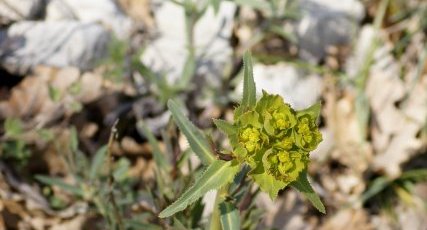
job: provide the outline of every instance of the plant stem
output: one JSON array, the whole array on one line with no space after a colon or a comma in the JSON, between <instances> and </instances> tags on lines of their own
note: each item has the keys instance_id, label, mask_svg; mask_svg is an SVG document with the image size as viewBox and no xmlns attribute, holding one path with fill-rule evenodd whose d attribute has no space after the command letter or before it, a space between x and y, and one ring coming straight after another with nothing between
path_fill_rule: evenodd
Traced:
<instances>
[{"instance_id":1,"label":"plant stem","mask_svg":"<svg viewBox=\"0 0 427 230\"><path fill-rule=\"evenodd\" d=\"M111 202L113 210L113 217L117 223L117 226L119 230L123 230L125 229L123 221L113 193L114 185L114 178L112 170L113 170L112 163L113 165L112 159L113 161L112 150L112 146L113 142L117 135L117 131L116 127L118 122L118 120L116 120L111 130L111 131L108 143L107 151L108 159L107 164L109 175L108 179L109 193L109 198Z\"/></svg>"},{"instance_id":2,"label":"plant stem","mask_svg":"<svg viewBox=\"0 0 427 230\"><path fill-rule=\"evenodd\" d=\"M195 26L199 17L199 13L196 4L191 1L184 1L183 7L185 15L185 26L186 40L186 44L188 51L186 62L184 65L181 82L181 87L186 88L187 85L191 80L195 72L195 49L196 51L194 38Z\"/></svg>"},{"instance_id":3,"label":"plant stem","mask_svg":"<svg viewBox=\"0 0 427 230\"><path fill-rule=\"evenodd\" d=\"M225 198L228 193L229 185L230 184L227 184L219 189L217 192L215 200L214 207L211 218L209 226L209 230L221 230L220 216L220 212L219 205Z\"/></svg>"}]
</instances>

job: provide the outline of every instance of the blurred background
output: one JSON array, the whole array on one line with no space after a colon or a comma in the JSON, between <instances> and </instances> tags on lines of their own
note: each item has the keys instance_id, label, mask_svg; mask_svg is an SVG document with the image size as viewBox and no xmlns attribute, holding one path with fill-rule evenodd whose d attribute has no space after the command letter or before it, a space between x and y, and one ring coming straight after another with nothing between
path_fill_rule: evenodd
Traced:
<instances>
[{"instance_id":1,"label":"blurred background","mask_svg":"<svg viewBox=\"0 0 427 230\"><path fill-rule=\"evenodd\" d=\"M157 214L180 195L201 172L201 167L171 119L165 104L170 97L178 100L191 121L206 132L218 149L229 149L226 139L212 124L212 118L232 119L232 111L242 96L242 55L247 49L252 52L257 89L279 94L296 109L305 108L318 101L322 102L320 125L324 140L312 154L309 170L312 183L326 205L327 215L320 214L294 190L285 188L274 203L265 193L249 192L240 207L243 229L427 229L427 1L421 0L110 0L0 0L0 229L113 229L117 226L122 229L204 229L212 208L212 193L172 219L158 219ZM159 163L155 158L160 155L168 160Z\"/></svg>"}]
</instances>

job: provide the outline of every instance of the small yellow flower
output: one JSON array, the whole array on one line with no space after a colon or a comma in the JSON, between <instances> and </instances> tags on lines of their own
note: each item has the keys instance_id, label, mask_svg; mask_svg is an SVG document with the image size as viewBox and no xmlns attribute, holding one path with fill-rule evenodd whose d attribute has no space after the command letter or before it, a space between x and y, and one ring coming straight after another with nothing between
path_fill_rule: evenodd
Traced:
<instances>
[{"instance_id":1,"label":"small yellow flower","mask_svg":"<svg viewBox=\"0 0 427 230\"><path fill-rule=\"evenodd\" d=\"M301 171L305 169L308 161L308 153L304 152L288 151L278 150L280 151L274 150L276 151L271 152L268 158L269 161L268 172L276 178L276 179L288 182L295 181Z\"/></svg>"},{"instance_id":2,"label":"small yellow flower","mask_svg":"<svg viewBox=\"0 0 427 230\"><path fill-rule=\"evenodd\" d=\"M286 136L284 137L280 140L277 142L275 146L282 149L286 150L290 150L292 148L295 141L292 137L293 136Z\"/></svg>"},{"instance_id":3,"label":"small yellow flower","mask_svg":"<svg viewBox=\"0 0 427 230\"><path fill-rule=\"evenodd\" d=\"M245 129L244 129L240 136L241 140L248 152L252 152L259 147L260 137L260 133L256 128L250 127Z\"/></svg>"},{"instance_id":4,"label":"small yellow flower","mask_svg":"<svg viewBox=\"0 0 427 230\"><path fill-rule=\"evenodd\" d=\"M275 128L281 130L288 129L290 127L290 123L286 120L286 115L283 113L282 113L275 111L272 116L275 122Z\"/></svg>"}]
</instances>

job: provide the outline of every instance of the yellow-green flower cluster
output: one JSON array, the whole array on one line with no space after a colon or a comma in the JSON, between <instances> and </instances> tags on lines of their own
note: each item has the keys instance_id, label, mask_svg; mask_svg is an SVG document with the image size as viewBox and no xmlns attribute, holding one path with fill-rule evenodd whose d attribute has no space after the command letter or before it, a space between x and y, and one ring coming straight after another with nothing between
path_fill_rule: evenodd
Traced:
<instances>
[{"instance_id":1,"label":"yellow-green flower cluster","mask_svg":"<svg viewBox=\"0 0 427 230\"><path fill-rule=\"evenodd\" d=\"M260 141L261 141L260 136L260 131L257 129L252 127L248 127L244 129L243 130L240 135L240 139L243 144L245 148L248 152L252 152L257 149L259 149L261 144Z\"/></svg>"},{"instance_id":2,"label":"yellow-green flower cluster","mask_svg":"<svg viewBox=\"0 0 427 230\"><path fill-rule=\"evenodd\" d=\"M315 123L318 115L315 107L300 111L295 111L287 104L283 100L279 95L273 95L263 92L263 96L256 104L255 108L250 108L240 114L235 115L235 121L234 126L237 131L234 135L229 135L233 149L233 154L235 158L250 165L253 170L261 170L271 175L276 179L288 183L296 180L301 172L306 169L309 158L309 151L314 150L321 141L322 137Z\"/></svg>"}]
</instances>

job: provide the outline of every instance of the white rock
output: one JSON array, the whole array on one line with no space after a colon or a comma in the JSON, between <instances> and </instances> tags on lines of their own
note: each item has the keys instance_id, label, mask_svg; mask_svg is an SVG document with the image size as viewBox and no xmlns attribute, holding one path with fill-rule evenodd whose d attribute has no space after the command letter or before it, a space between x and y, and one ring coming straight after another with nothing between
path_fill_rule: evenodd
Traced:
<instances>
[{"instance_id":1,"label":"white rock","mask_svg":"<svg viewBox=\"0 0 427 230\"><path fill-rule=\"evenodd\" d=\"M84 22L100 22L107 28L112 30L118 38L125 38L129 36L132 28L132 20L122 13L113 0L83 0L85 1L77 0L51 0L47 6L46 13L46 20L52 21L65 20L78 20Z\"/></svg>"},{"instance_id":2,"label":"white rock","mask_svg":"<svg viewBox=\"0 0 427 230\"><path fill-rule=\"evenodd\" d=\"M41 13L41 12L44 7L43 0L2 0L0 3L0 20L2 24L7 24L13 21L17 21L25 19L31 19L37 15Z\"/></svg>"},{"instance_id":3,"label":"white rock","mask_svg":"<svg viewBox=\"0 0 427 230\"><path fill-rule=\"evenodd\" d=\"M149 66L152 70L166 74L167 78L170 82L174 82L180 78L187 55L187 50L185 28L184 12L183 8L171 2L167 1L162 3L155 12L155 18L160 35L160 38L149 44L144 53L142 59L143 63ZM195 44L198 63L197 74L203 74L207 79L211 80L215 77L221 76L225 63L229 62L232 50L229 44L229 39L232 33L233 19L236 6L230 2L222 2L219 12L216 16L211 7L207 11L197 23L195 29Z\"/></svg>"},{"instance_id":4,"label":"white rock","mask_svg":"<svg viewBox=\"0 0 427 230\"><path fill-rule=\"evenodd\" d=\"M294 109L301 109L309 107L317 101L322 91L323 85L320 76L316 75L303 76L296 67L282 63L274 65L269 65L255 64L253 68L254 74L254 78L256 85L258 97L262 94L262 90L266 90L268 93L281 95L287 103L289 103ZM243 80L237 87L240 95L242 94L243 84Z\"/></svg>"},{"instance_id":5,"label":"white rock","mask_svg":"<svg viewBox=\"0 0 427 230\"><path fill-rule=\"evenodd\" d=\"M6 30L0 32L0 62L3 67L13 73L20 74L24 74L33 67L41 64L43 65L59 67L74 66L84 70L90 69L95 65L97 60L106 54L106 48L110 38L109 34L102 26L95 23L86 23L69 21L55 22L33 22L27 21L15 23Z\"/></svg>"},{"instance_id":6,"label":"white rock","mask_svg":"<svg viewBox=\"0 0 427 230\"><path fill-rule=\"evenodd\" d=\"M297 22L297 28L298 42L300 49L300 57L311 62L317 62L325 56L328 46L337 45L345 45L349 44L358 28L358 23L364 18L364 9L362 3L357 0L301 0L300 5L303 17Z\"/></svg>"}]
</instances>

